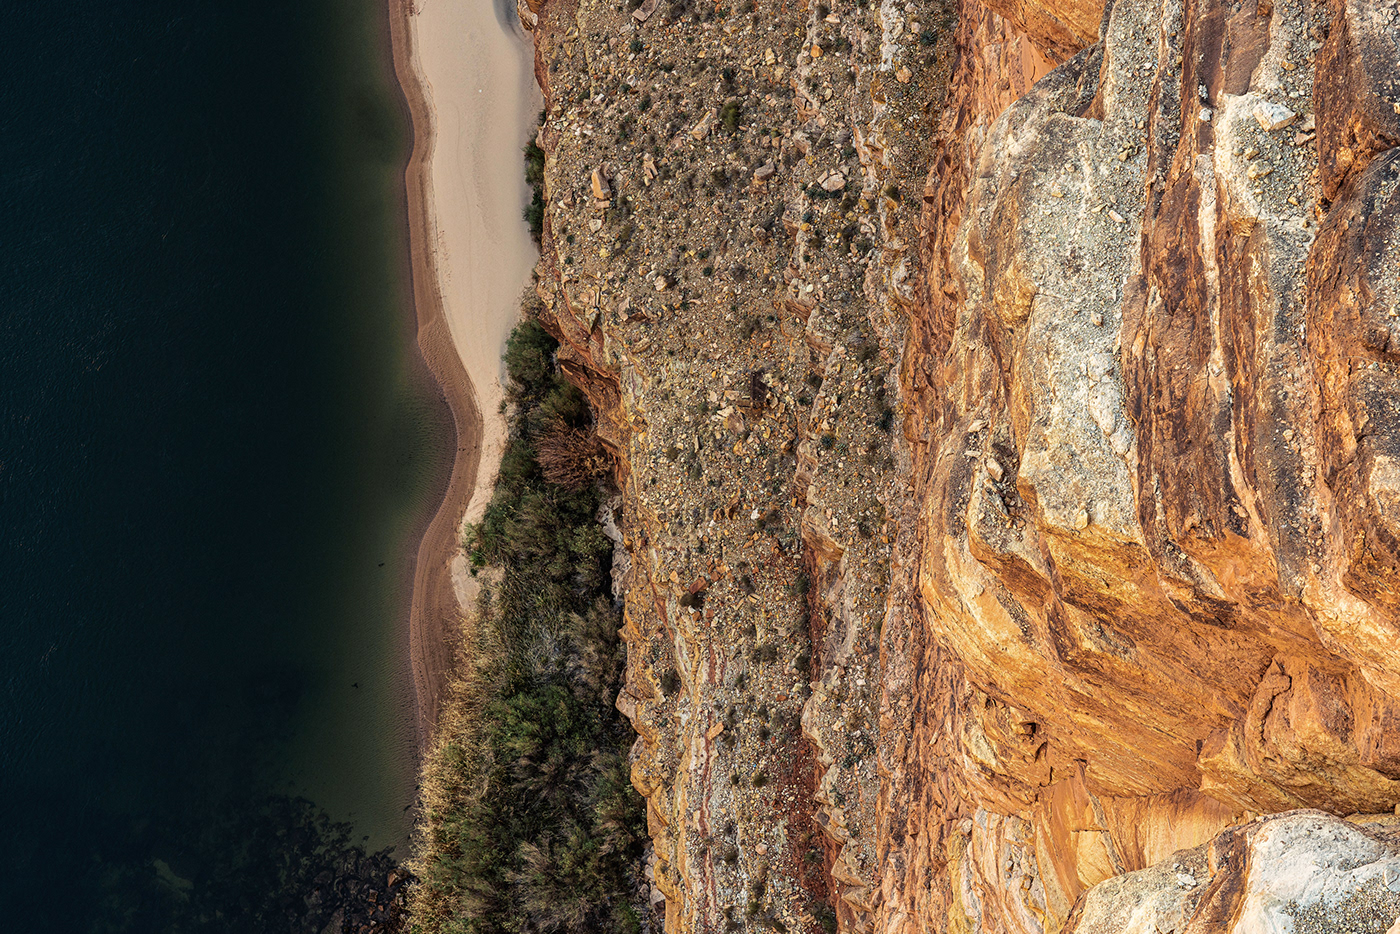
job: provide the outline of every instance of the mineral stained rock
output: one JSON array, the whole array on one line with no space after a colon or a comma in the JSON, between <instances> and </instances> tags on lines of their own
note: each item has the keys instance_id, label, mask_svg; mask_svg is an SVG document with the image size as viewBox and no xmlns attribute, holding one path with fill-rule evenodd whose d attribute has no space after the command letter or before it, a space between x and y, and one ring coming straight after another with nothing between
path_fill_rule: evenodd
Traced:
<instances>
[{"instance_id":1,"label":"mineral stained rock","mask_svg":"<svg viewBox=\"0 0 1400 934\"><path fill-rule=\"evenodd\" d=\"M1350 823L1318 811L1294 811L1224 831L1207 844L1181 852L1154 867L1118 876L1089 890L1064 930L1065 934L1151 934L1225 929L1245 931L1295 931L1304 934L1348 931L1389 932L1400 913L1400 831L1395 821Z\"/></svg>"},{"instance_id":2,"label":"mineral stained rock","mask_svg":"<svg viewBox=\"0 0 1400 934\"><path fill-rule=\"evenodd\" d=\"M601 439L618 458L629 671L620 706L638 729L632 780L647 797L655 897L666 931L978 932L1243 931L1387 929L1400 911L1394 823L1329 817L1390 812L1400 801L1400 17L1388 0L1119 0L1115 3L786 3L609 5L589 0L546 0L527 6L547 108L544 255L538 289L565 368L591 398Z\"/></svg>"}]
</instances>

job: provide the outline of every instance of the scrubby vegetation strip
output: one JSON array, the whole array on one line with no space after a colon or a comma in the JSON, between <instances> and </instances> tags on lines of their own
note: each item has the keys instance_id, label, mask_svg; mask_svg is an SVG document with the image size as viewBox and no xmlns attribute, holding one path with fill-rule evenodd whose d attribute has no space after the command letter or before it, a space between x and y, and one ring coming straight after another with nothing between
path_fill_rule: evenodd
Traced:
<instances>
[{"instance_id":1,"label":"scrubby vegetation strip","mask_svg":"<svg viewBox=\"0 0 1400 934\"><path fill-rule=\"evenodd\" d=\"M642 800L630 784L627 752L633 735L613 705L622 682L626 654L618 635L621 616L610 595L610 545L595 520L602 496L596 477L601 449L579 441L591 421L583 395L561 378L554 361L555 342L529 313L508 342L506 354L510 432L491 503L465 543L483 585L477 610L464 627L459 671L438 726L438 738L424 770L424 812L414 869L420 881L412 897L413 930L427 934L510 934L603 931L623 933L641 930L636 894L645 837ZM557 453L563 441L579 449L587 460L547 471L540 463L540 448Z\"/></svg>"}]
</instances>

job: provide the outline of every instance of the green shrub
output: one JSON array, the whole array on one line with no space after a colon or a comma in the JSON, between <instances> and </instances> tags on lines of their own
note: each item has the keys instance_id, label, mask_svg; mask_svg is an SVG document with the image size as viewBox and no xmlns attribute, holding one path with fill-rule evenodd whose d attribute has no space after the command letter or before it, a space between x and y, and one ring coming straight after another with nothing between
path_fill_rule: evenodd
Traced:
<instances>
[{"instance_id":1,"label":"green shrub","mask_svg":"<svg viewBox=\"0 0 1400 934\"><path fill-rule=\"evenodd\" d=\"M523 217L529 228L532 237L538 246L542 236L544 212L543 190L544 184L545 152L532 140L523 147L525 180L532 190L532 200L523 210ZM542 120L545 114L541 112Z\"/></svg>"},{"instance_id":2,"label":"green shrub","mask_svg":"<svg viewBox=\"0 0 1400 934\"><path fill-rule=\"evenodd\" d=\"M423 818L414 863L420 882L411 899L413 929L426 934L581 934L586 931L639 932L638 908L631 904L645 836L642 801L630 784L627 754L633 734L614 706L626 661L608 575L611 547L594 519L601 495L597 488L571 489L548 482L537 457L537 442L546 430L584 428L590 415L581 393L561 379L553 360L556 344L536 320L528 317L510 337L505 354L512 416L495 490L481 522L469 529L471 560L499 568L499 583L483 587L483 597L463 639L463 661L440 718L436 745L423 770Z\"/></svg>"},{"instance_id":3,"label":"green shrub","mask_svg":"<svg viewBox=\"0 0 1400 934\"><path fill-rule=\"evenodd\" d=\"M543 232L544 208L542 196L538 190L533 194L531 202L522 210L522 218L528 226L532 239L539 245Z\"/></svg>"},{"instance_id":4,"label":"green shrub","mask_svg":"<svg viewBox=\"0 0 1400 934\"><path fill-rule=\"evenodd\" d=\"M731 98L721 108L719 114L721 124L727 132L732 133L737 130L742 116L743 107L739 100Z\"/></svg>"}]
</instances>

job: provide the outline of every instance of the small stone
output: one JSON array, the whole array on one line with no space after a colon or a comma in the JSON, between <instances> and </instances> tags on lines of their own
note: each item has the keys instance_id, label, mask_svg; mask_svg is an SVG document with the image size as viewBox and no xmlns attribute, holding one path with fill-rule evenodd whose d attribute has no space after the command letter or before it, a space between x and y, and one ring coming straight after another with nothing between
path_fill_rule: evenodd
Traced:
<instances>
[{"instance_id":1,"label":"small stone","mask_svg":"<svg viewBox=\"0 0 1400 934\"><path fill-rule=\"evenodd\" d=\"M755 853L760 856L766 855L769 849L767 845L763 843L760 843L755 846Z\"/></svg>"},{"instance_id":2,"label":"small stone","mask_svg":"<svg viewBox=\"0 0 1400 934\"><path fill-rule=\"evenodd\" d=\"M767 65L771 66L776 64L776 56L774 50L771 48L767 48L764 54L764 60Z\"/></svg>"},{"instance_id":3,"label":"small stone","mask_svg":"<svg viewBox=\"0 0 1400 934\"><path fill-rule=\"evenodd\" d=\"M611 199L611 190L610 185L606 177L603 173L601 167L597 167L592 171L591 180L592 193L595 200L604 201Z\"/></svg>"},{"instance_id":4,"label":"small stone","mask_svg":"<svg viewBox=\"0 0 1400 934\"><path fill-rule=\"evenodd\" d=\"M823 176L819 181L822 188L828 192L834 192L842 190L846 185L846 177L842 173L835 171L830 171Z\"/></svg>"},{"instance_id":5,"label":"small stone","mask_svg":"<svg viewBox=\"0 0 1400 934\"><path fill-rule=\"evenodd\" d=\"M1117 224L1122 224L1125 222L1125 218L1116 211L1114 210L1109 210L1108 213L1110 218Z\"/></svg>"},{"instance_id":6,"label":"small stone","mask_svg":"<svg viewBox=\"0 0 1400 934\"><path fill-rule=\"evenodd\" d=\"M995 458L988 458L986 462L987 471L994 481L1000 482L1003 478L1004 474L1004 469Z\"/></svg>"},{"instance_id":7,"label":"small stone","mask_svg":"<svg viewBox=\"0 0 1400 934\"><path fill-rule=\"evenodd\" d=\"M1081 509L1076 516L1074 524L1076 529L1083 531L1089 524L1090 519L1087 510Z\"/></svg>"},{"instance_id":8,"label":"small stone","mask_svg":"<svg viewBox=\"0 0 1400 934\"><path fill-rule=\"evenodd\" d=\"M1098 312L1093 312L1090 317L1091 323L1095 326L1102 326L1103 322L1102 314Z\"/></svg>"},{"instance_id":9,"label":"small stone","mask_svg":"<svg viewBox=\"0 0 1400 934\"><path fill-rule=\"evenodd\" d=\"M897 81L901 83L907 84L911 82L913 75L912 71L906 65L901 65L897 71L895 76Z\"/></svg>"},{"instance_id":10,"label":"small stone","mask_svg":"<svg viewBox=\"0 0 1400 934\"><path fill-rule=\"evenodd\" d=\"M1284 105L1268 101L1263 101L1255 105L1252 112L1258 122L1265 130L1271 132L1289 126L1298 118L1298 114Z\"/></svg>"},{"instance_id":11,"label":"small stone","mask_svg":"<svg viewBox=\"0 0 1400 934\"><path fill-rule=\"evenodd\" d=\"M752 175L755 181L762 182L766 181L775 175L776 171L776 167L774 162L770 160L757 168Z\"/></svg>"},{"instance_id":12,"label":"small stone","mask_svg":"<svg viewBox=\"0 0 1400 934\"><path fill-rule=\"evenodd\" d=\"M813 44L810 49L810 54L811 58L816 59L822 57L823 53L821 46L816 44Z\"/></svg>"}]
</instances>

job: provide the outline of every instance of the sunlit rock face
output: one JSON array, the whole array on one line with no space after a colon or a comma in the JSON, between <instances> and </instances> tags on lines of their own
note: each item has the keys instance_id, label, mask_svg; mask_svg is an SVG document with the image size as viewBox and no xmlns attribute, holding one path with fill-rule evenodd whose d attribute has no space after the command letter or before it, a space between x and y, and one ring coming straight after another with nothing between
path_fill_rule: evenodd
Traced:
<instances>
[{"instance_id":1,"label":"sunlit rock face","mask_svg":"<svg viewBox=\"0 0 1400 934\"><path fill-rule=\"evenodd\" d=\"M1313 807L1337 814L1390 811L1400 799L1400 381L1400 191L1400 17L1389 4L1119 2L1105 15L1101 42L1086 47L1004 110L974 66L960 69L950 94L962 122L926 195L926 289L904 369L920 511L918 585L923 663L933 670L911 720L944 774L922 809L919 833L891 834L888 847L939 871L945 889L929 899L950 930L1057 930L1094 883L1156 863L1252 814ZM1007 60L1007 43L965 26L961 35L967 61ZM918 900L896 879L890 894Z\"/></svg>"},{"instance_id":2,"label":"sunlit rock face","mask_svg":"<svg viewBox=\"0 0 1400 934\"><path fill-rule=\"evenodd\" d=\"M1119 876L1092 888L1078 906L1064 934L1153 934L1215 930L1242 931L1388 932L1400 912L1400 832L1395 821L1351 823L1317 811L1295 811L1279 816L1263 818L1221 833L1209 843L1180 853L1152 868Z\"/></svg>"},{"instance_id":3,"label":"sunlit rock face","mask_svg":"<svg viewBox=\"0 0 1400 934\"><path fill-rule=\"evenodd\" d=\"M1283 897L1300 932L1320 923L1307 894L1389 887L1393 844L1385 824L1347 825L1326 815L1390 812L1400 800L1400 193L1400 18L1392 2L1121 0L1106 11L1100 3L736 3L719 15L703 5L550 0L524 6L547 99L541 316L563 342L560 364L590 395L603 443L617 456L629 667L620 706L638 730L631 780L648 797L653 901L667 931L1022 932L1195 931L1254 932ZM1391 903L1366 893L1369 926Z\"/></svg>"}]
</instances>

